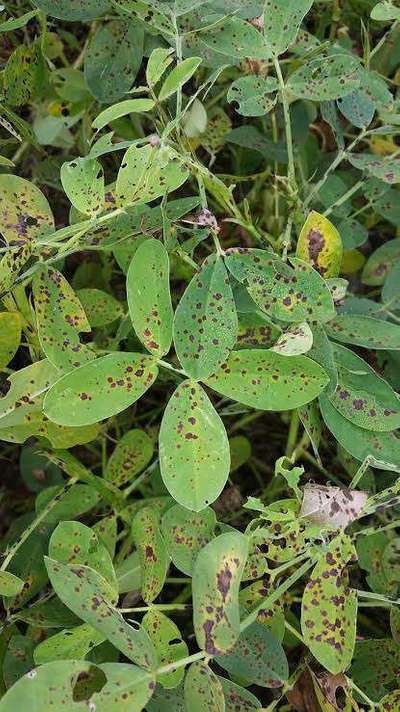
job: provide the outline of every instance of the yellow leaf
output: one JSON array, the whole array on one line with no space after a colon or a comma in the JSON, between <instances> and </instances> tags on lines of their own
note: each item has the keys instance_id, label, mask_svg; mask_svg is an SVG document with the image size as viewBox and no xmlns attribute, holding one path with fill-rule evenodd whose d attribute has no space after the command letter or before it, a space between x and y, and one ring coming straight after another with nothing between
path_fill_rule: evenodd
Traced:
<instances>
[{"instance_id":1,"label":"yellow leaf","mask_svg":"<svg viewBox=\"0 0 400 712\"><path fill-rule=\"evenodd\" d=\"M325 278L334 277L339 274L343 251L343 247L340 235L336 228L327 218L313 210L309 215L302 229L298 240L296 254L301 259L310 264Z\"/></svg>"},{"instance_id":2,"label":"yellow leaf","mask_svg":"<svg viewBox=\"0 0 400 712\"><path fill-rule=\"evenodd\" d=\"M366 260L365 256L358 250L353 249L351 250L344 251L342 261L341 268L341 272L345 274L352 274L356 272L362 268Z\"/></svg>"},{"instance_id":3,"label":"yellow leaf","mask_svg":"<svg viewBox=\"0 0 400 712\"><path fill-rule=\"evenodd\" d=\"M390 155L397 150L398 147L396 145L393 141L379 136L375 136L370 139L370 148L373 154L381 156Z\"/></svg>"}]
</instances>

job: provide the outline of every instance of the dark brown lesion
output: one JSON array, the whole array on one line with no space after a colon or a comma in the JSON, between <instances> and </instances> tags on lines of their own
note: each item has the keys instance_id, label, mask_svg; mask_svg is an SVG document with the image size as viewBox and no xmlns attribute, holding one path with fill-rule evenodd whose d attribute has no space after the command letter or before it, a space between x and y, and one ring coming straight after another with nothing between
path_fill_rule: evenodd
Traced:
<instances>
[{"instance_id":1,"label":"dark brown lesion","mask_svg":"<svg viewBox=\"0 0 400 712\"><path fill-rule=\"evenodd\" d=\"M309 231L307 240L309 257L311 261L314 268L322 275L327 270L323 266L318 264L319 257L325 246L325 239L321 231L315 228L314 228Z\"/></svg>"}]
</instances>

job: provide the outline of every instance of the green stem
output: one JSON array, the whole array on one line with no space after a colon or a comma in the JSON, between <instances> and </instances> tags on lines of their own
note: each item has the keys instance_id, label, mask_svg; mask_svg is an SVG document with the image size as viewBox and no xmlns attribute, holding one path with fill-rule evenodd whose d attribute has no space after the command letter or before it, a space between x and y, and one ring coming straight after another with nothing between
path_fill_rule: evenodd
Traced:
<instances>
[{"instance_id":1,"label":"green stem","mask_svg":"<svg viewBox=\"0 0 400 712\"><path fill-rule=\"evenodd\" d=\"M177 661L161 667L156 671L157 676L166 673L171 672L179 668L183 667L192 663L209 657L205 651L201 651L199 652L181 659Z\"/></svg>"},{"instance_id":2,"label":"green stem","mask_svg":"<svg viewBox=\"0 0 400 712\"><path fill-rule=\"evenodd\" d=\"M125 613L147 612L152 610L165 611L184 611L192 608L192 606L188 604L153 604L149 606L136 607L130 608L126 608L118 609L120 613L127 614Z\"/></svg>"},{"instance_id":3,"label":"green stem","mask_svg":"<svg viewBox=\"0 0 400 712\"><path fill-rule=\"evenodd\" d=\"M296 182L294 155L291 122L289 104L287 98L286 88L278 59L274 58L274 66L279 83L284 116L285 131L288 156L288 177L290 186L294 192L297 189Z\"/></svg>"},{"instance_id":4,"label":"green stem","mask_svg":"<svg viewBox=\"0 0 400 712\"><path fill-rule=\"evenodd\" d=\"M323 213L325 217L329 216L334 210L345 202L364 185L365 180L360 180L337 200Z\"/></svg>"},{"instance_id":5,"label":"green stem","mask_svg":"<svg viewBox=\"0 0 400 712\"><path fill-rule=\"evenodd\" d=\"M375 710L377 706L359 687L355 684L351 678L347 677L346 678L347 682L350 688L356 692L363 700L365 702L366 702L371 710Z\"/></svg>"},{"instance_id":6,"label":"green stem","mask_svg":"<svg viewBox=\"0 0 400 712\"><path fill-rule=\"evenodd\" d=\"M292 411L290 424L286 448L286 456L290 457L295 449L296 445L299 427L300 421L297 409Z\"/></svg>"}]
</instances>

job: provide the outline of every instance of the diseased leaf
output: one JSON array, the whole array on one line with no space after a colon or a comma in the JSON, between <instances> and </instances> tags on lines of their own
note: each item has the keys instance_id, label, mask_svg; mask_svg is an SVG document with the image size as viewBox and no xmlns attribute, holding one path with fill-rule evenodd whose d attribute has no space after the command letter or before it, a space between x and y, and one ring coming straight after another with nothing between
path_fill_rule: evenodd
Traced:
<instances>
[{"instance_id":1,"label":"diseased leaf","mask_svg":"<svg viewBox=\"0 0 400 712\"><path fill-rule=\"evenodd\" d=\"M398 310L400 307L400 262L397 262L387 277L382 290L382 300L388 309L393 310Z\"/></svg>"},{"instance_id":2,"label":"diseased leaf","mask_svg":"<svg viewBox=\"0 0 400 712\"><path fill-rule=\"evenodd\" d=\"M344 528L358 518L368 498L368 494L365 492L321 485L307 484L304 489L303 501L299 515L314 523L325 527L329 529Z\"/></svg>"},{"instance_id":3,"label":"diseased leaf","mask_svg":"<svg viewBox=\"0 0 400 712\"><path fill-rule=\"evenodd\" d=\"M144 601L149 604L156 598L161 591L164 585L169 563L169 559L163 538L159 526L159 517L156 511L150 507L143 507L135 516L132 522L132 539L139 552L139 556L141 565L141 594Z\"/></svg>"},{"instance_id":4,"label":"diseased leaf","mask_svg":"<svg viewBox=\"0 0 400 712\"><path fill-rule=\"evenodd\" d=\"M249 58L254 58L267 59L270 55L270 51L261 33L251 24L238 17L226 17L223 22L216 27L201 34L201 41L208 47L214 51L230 58L240 59Z\"/></svg>"},{"instance_id":5,"label":"diseased leaf","mask_svg":"<svg viewBox=\"0 0 400 712\"><path fill-rule=\"evenodd\" d=\"M398 669L400 658L400 648L393 640L382 638L376 638L357 641L355 651L354 659L351 667L349 673L356 684L373 700L377 702L398 684ZM381 708L386 712L385 708Z\"/></svg>"},{"instance_id":6,"label":"diseased leaf","mask_svg":"<svg viewBox=\"0 0 400 712\"><path fill-rule=\"evenodd\" d=\"M370 98L366 92L361 89L358 89L341 98L339 98L337 104L343 116L355 126L359 128L365 128L369 126L373 119L375 112L375 102Z\"/></svg>"},{"instance_id":7,"label":"diseased leaf","mask_svg":"<svg viewBox=\"0 0 400 712\"><path fill-rule=\"evenodd\" d=\"M357 593L348 586L348 575L345 569L347 562L356 560L356 553L350 538L344 534L340 534L329 544L326 555L322 555L312 572L310 580L303 592L301 621L303 638L313 654L326 669L333 674L346 670L351 661L354 651L356 631Z\"/></svg>"},{"instance_id":8,"label":"diseased leaf","mask_svg":"<svg viewBox=\"0 0 400 712\"><path fill-rule=\"evenodd\" d=\"M188 375L196 379L203 379L215 372L224 361L236 343L238 325L234 299L227 272L222 259L218 256L214 256L204 261L200 271L193 277L180 301L175 313L174 326L174 343L179 360Z\"/></svg>"},{"instance_id":9,"label":"diseased leaf","mask_svg":"<svg viewBox=\"0 0 400 712\"><path fill-rule=\"evenodd\" d=\"M149 202L178 188L187 180L189 173L184 166L177 153L170 147L161 147L148 144L140 148L134 145L130 146L125 154L118 174L116 186L116 201L118 206L124 206Z\"/></svg>"},{"instance_id":10,"label":"diseased leaf","mask_svg":"<svg viewBox=\"0 0 400 712\"><path fill-rule=\"evenodd\" d=\"M308 352L312 348L313 340L313 334L307 322L299 324L290 325L288 329L280 335L276 343L271 347L271 351L288 356L297 356Z\"/></svg>"},{"instance_id":11,"label":"diseased leaf","mask_svg":"<svg viewBox=\"0 0 400 712\"><path fill-rule=\"evenodd\" d=\"M37 186L21 177L3 173L0 177L0 231L9 245L22 246L28 243L35 243L37 239L54 231L54 219L48 201Z\"/></svg>"},{"instance_id":12,"label":"diseased leaf","mask_svg":"<svg viewBox=\"0 0 400 712\"><path fill-rule=\"evenodd\" d=\"M341 314L325 325L328 336L342 343L354 344L366 348L378 350L382 349L393 350L400 350L400 326L367 316L361 315Z\"/></svg>"},{"instance_id":13,"label":"diseased leaf","mask_svg":"<svg viewBox=\"0 0 400 712\"><path fill-rule=\"evenodd\" d=\"M232 83L229 89L227 96L228 102L238 102L237 112L243 116L263 116L268 113L276 104L277 98L274 94L279 88L277 80L272 77L263 77L256 75L250 75L241 77Z\"/></svg>"},{"instance_id":14,"label":"diseased leaf","mask_svg":"<svg viewBox=\"0 0 400 712\"><path fill-rule=\"evenodd\" d=\"M135 429L126 432L119 440L112 454L107 463L104 475L106 479L112 482L118 486L132 482L136 475L142 471L147 466L151 459L153 454L153 444L147 433L139 429Z\"/></svg>"},{"instance_id":15,"label":"diseased leaf","mask_svg":"<svg viewBox=\"0 0 400 712\"><path fill-rule=\"evenodd\" d=\"M146 68L146 77L148 85L152 87L157 84L168 67L173 62L172 52L172 48L157 47L151 52Z\"/></svg>"},{"instance_id":16,"label":"diseased leaf","mask_svg":"<svg viewBox=\"0 0 400 712\"><path fill-rule=\"evenodd\" d=\"M314 211L312 211L309 215L300 233L296 250L296 255L303 260L308 263L321 274L325 278L337 276L339 274L343 252L342 240L335 226L324 216Z\"/></svg>"},{"instance_id":17,"label":"diseased leaf","mask_svg":"<svg viewBox=\"0 0 400 712\"><path fill-rule=\"evenodd\" d=\"M102 25L98 30L90 43L85 55L84 72L87 85L93 96L101 103L112 103L117 101L127 93L131 87L139 70L143 54L143 41L144 35L143 28L139 23L125 20L121 21L112 21Z\"/></svg>"},{"instance_id":18,"label":"diseased leaf","mask_svg":"<svg viewBox=\"0 0 400 712\"><path fill-rule=\"evenodd\" d=\"M146 631L137 622L130 626L109 600L109 589L105 587L105 580L90 567L66 565L46 557L45 562L50 580L55 591L63 603L79 617L104 636L129 659L146 669L152 669L156 664L154 648Z\"/></svg>"},{"instance_id":19,"label":"diseased leaf","mask_svg":"<svg viewBox=\"0 0 400 712\"><path fill-rule=\"evenodd\" d=\"M170 664L188 656L188 649L186 644L182 639L179 629L174 622L161 612L154 609L147 612L142 621L143 626L147 632L154 645L160 667ZM184 667L157 676L158 681L164 688L168 689L177 687L183 678L184 674Z\"/></svg>"},{"instance_id":20,"label":"diseased leaf","mask_svg":"<svg viewBox=\"0 0 400 712\"><path fill-rule=\"evenodd\" d=\"M174 565L185 574L191 576L196 558L201 549L213 539L216 522L216 518L214 510L208 507L198 512L189 511L177 504L167 510L162 519L162 532L167 549Z\"/></svg>"},{"instance_id":21,"label":"diseased leaf","mask_svg":"<svg viewBox=\"0 0 400 712\"><path fill-rule=\"evenodd\" d=\"M298 413L303 426L311 442L317 460L320 461L320 458L318 450L321 439L321 420L317 403L315 400L310 403L306 404L299 408Z\"/></svg>"},{"instance_id":22,"label":"diseased leaf","mask_svg":"<svg viewBox=\"0 0 400 712\"><path fill-rule=\"evenodd\" d=\"M232 712L250 712L253 710L258 710L260 707L260 702L253 694L246 689L238 685L226 678L218 677L218 678L223 690L225 699L225 712Z\"/></svg>"},{"instance_id":23,"label":"diseased leaf","mask_svg":"<svg viewBox=\"0 0 400 712\"><path fill-rule=\"evenodd\" d=\"M42 270L35 275L33 282L33 291L35 311L39 338L44 353L52 364L57 368L69 370L73 367L78 367L93 360L94 354L88 347L80 342L79 332L90 332L90 326L82 305L72 288L62 274L53 268L49 267Z\"/></svg>"},{"instance_id":24,"label":"diseased leaf","mask_svg":"<svg viewBox=\"0 0 400 712\"><path fill-rule=\"evenodd\" d=\"M207 385L227 397L254 408L265 410L286 410L298 407L314 399L324 388L328 382L328 376L318 364L304 356L293 356L289 357L269 351L258 349L244 349L232 353L220 370L206 380Z\"/></svg>"},{"instance_id":25,"label":"diseased leaf","mask_svg":"<svg viewBox=\"0 0 400 712\"><path fill-rule=\"evenodd\" d=\"M207 395L198 383L188 380L180 384L172 396L165 410L161 425L159 439L160 467L163 480L169 492L179 504L189 509L199 512L216 499L221 492L229 475L230 465L230 456L229 443L224 426Z\"/></svg>"},{"instance_id":26,"label":"diseased leaf","mask_svg":"<svg viewBox=\"0 0 400 712\"><path fill-rule=\"evenodd\" d=\"M158 370L153 358L142 354L130 353L112 353L90 362L61 377L48 392L43 405L45 414L53 421L61 425L79 426L92 424L120 412L136 401L152 384L157 377Z\"/></svg>"},{"instance_id":27,"label":"diseased leaf","mask_svg":"<svg viewBox=\"0 0 400 712\"><path fill-rule=\"evenodd\" d=\"M308 12L313 4L313 0L266 0L264 8L264 34L266 42L272 48L272 53L276 56L282 54L294 43L302 21L304 17Z\"/></svg>"},{"instance_id":28,"label":"diseased leaf","mask_svg":"<svg viewBox=\"0 0 400 712\"><path fill-rule=\"evenodd\" d=\"M6 366L8 365L18 349L21 339L21 319L18 312L0 312L0 372Z\"/></svg>"},{"instance_id":29,"label":"diseased leaf","mask_svg":"<svg viewBox=\"0 0 400 712\"><path fill-rule=\"evenodd\" d=\"M53 17L64 20L71 20L75 21L82 20L92 20L102 14L110 8L110 4L109 0L34 0L34 4L44 12Z\"/></svg>"},{"instance_id":30,"label":"diseased leaf","mask_svg":"<svg viewBox=\"0 0 400 712\"><path fill-rule=\"evenodd\" d=\"M225 702L223 689L219 678L209 667L204 661L199 661L191 664L185 679L184 692L184 696L186 708L196 712L225 712Z\"/></svg>"},{"instance_id":31,"label":"diseased leaf","mask_svg":"<svg viewBox=\"0 0 400 712\"><path fill-rule=\"evenodd\" d=\"M400 690L390 693L382 698L379 703L379 712L396 712L400 705ZM396 7L394 10L398 10Z\"/></svg>"},{"instance_id":32,"label":"diseased leaf","mask_svg":"<svg viewBox=\"0 0 400 712\"><path fill-rule=\"evenodd\" d=\"M20 593L24 585L24 581L17 576L7 571L0 571L0 595L8 597L15 596Z\"/></svg>"},{"instance_id":33,"label":"diseased leaf","mask_svg":"<svg viewBox=\"0 0 400 712\"><path fill-rule=\"evenodd\" d=\"M217 536L201 550L195 562L193 573L192 587L193 605L193 620L196 637L199 647L204 650L210 655L223 655L234 646L240 634L239 587L248 552L248 543L246 537L238 532L233 531Z\"/></svg>"},{"instance_id":34,"label":"diseased leaf","mask_svg":"<svg viewBox=\"0 0 400 712\"><path fill-rule=\"evenodd\" d=\"M400 182L400 158L397 156L393 158L390 156L379 156L372 154L349 154L348 159L351 164L356 168L369 174L389 184L395 184Z\"/></svg>"},{"instance_id":35,"label":"diseased leaf","mask_svg":"<svg viewBox=\"0 0 400 712\"><path fill-rule=\"evenodd\" d=\"M358 88L360 83L359 74L360 62L353 54L333 54L328 56L309 61L291 75L287 84L287 89L297 97L314 101L329 101L345 96Z\"/></svg>"},{"instance_id":36,"label":"diseased leaf","mask_svg":"<svg viewBox=\"0 0 400 712\"><path fill-rule=\"evenodd\" d=\"M167 251L161 241L154 239L150 239L141 244L133 257L127 276L127 294L129 311L133 326L138 337L146 348L153 354L160 357L166 354L171 347L173 314L169 283L169 260Z\"/></svg>"},{"instance_id":37,"label":"diseased leaf","mask_svg":"<svg viewBox=\"0 0 400 712\"><path fill-rule=\"evenodd\" d=\"M242 632L233 649L228 653L217 658L218 664L231 675L246 681L247 685L254 684L264 687L279 688L289 676L288 663L284 651L280 643L265 626L255 622Z\"/></svg>"},{"instance_id":38,"label":"diseased leaf","mask_svg":"<svg viewBox=\"0 0 400 712\"><path fill-rule=\"evenodd\" d=\"M83 307L85 313L91 327L96 328L105 326L122 317L124 313L123 305L110 294L99 289L85 288L77 290L76 294Z\"/></svg>"},{"instance_id":39,"label":"diseased leaf","mask_svg":"<svg viewBox=\"0 0 400 712\"><path fill-rule=\"evenodd\" d=\"M104 174L102 166L96 159L84 158L77 158L70 162L63 164L61 170L61 181L64 191L74 207L80 212L86 215L94 216L103 210L105 190Z\"/></svg>"},{"instance_id":40,"label":"diseased leaf","mask_svg":"<svg viewBox=\"0 0 400 712\"><path fill-rule=\"evenodd\" d=\"M34 653L34 660L37 665L52 662L58 660L75 660L84 659L94 648L102 643L106 638L86 623L71 629L69 628L50 636L36 646Z\"/></svg>"}]
</instances>

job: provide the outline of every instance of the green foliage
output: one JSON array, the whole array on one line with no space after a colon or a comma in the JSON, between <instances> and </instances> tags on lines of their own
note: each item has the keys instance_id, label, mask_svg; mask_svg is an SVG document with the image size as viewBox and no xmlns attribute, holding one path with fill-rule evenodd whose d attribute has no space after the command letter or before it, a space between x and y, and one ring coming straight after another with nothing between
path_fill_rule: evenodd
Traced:
<instances>
[{"instance_id":1,"label":"green foliage","mask_svg":"<svg viewBox=\"0 0 400 712\"><path fill-rule=\"evenodd\" d=\"M400 12L397 1L353 0L21 0L1 5L0 202L0 434L2 450L0 595L2 599L0 712L82 710L93 712L236 712L297 709L398 711L400 644L400 294L399 125Z\"/></svg>"}]
</instances>

